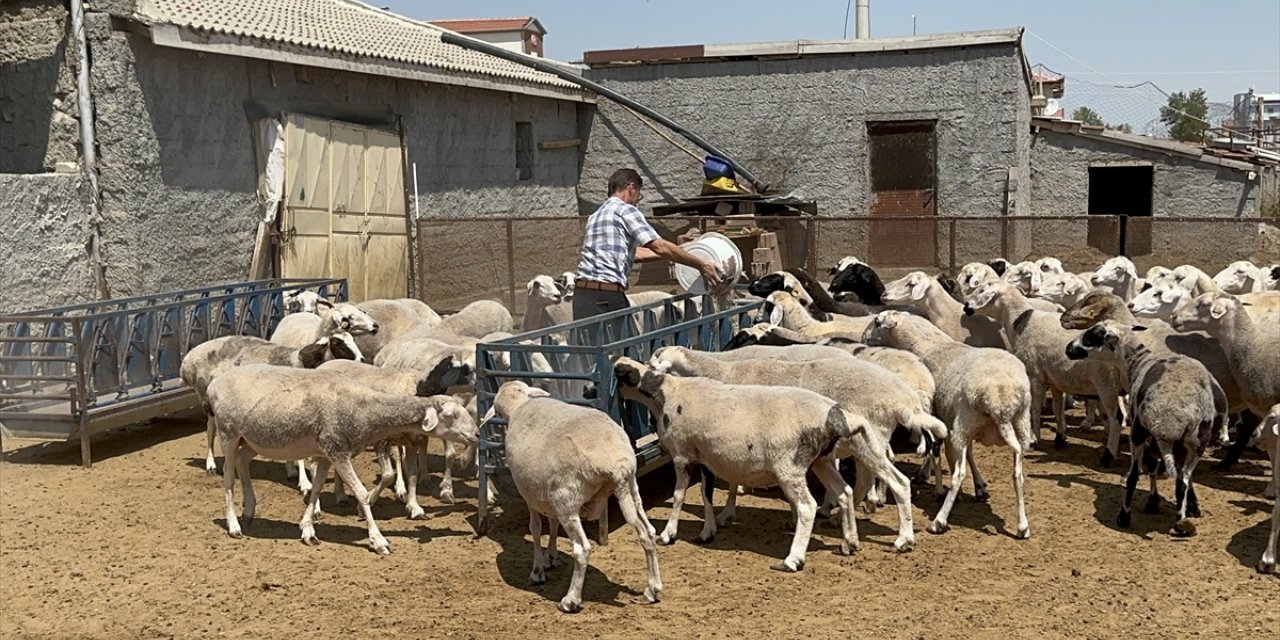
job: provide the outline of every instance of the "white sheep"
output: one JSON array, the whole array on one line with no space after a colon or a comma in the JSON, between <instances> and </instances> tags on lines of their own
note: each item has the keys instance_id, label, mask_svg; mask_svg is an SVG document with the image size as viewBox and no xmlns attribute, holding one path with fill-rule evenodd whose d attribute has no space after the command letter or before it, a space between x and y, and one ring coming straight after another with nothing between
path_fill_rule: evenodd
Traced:
<instances>
[{"instance_id":1,"label":"white sheep","mask_svg":"<svg viewBox=\"0 0 1280 640\"><path fill-rule=\"evenodd\" d=\"M1213 280L1224 293L1237 294L1261 291L1265 290L1266 278L1265 270L1248 261L1236 261L1224 268L1215 275Z\"/></svg>"},{"instance_id":2,"label":"white sheep","mask_svg":"<svg viewBox=\"0 0 1280 640\"><path fill-rule=\"evenodd\" d=\"M1267 415L1273 405L1280 403L1280 361L1276 356L1280 351L1280 323L1259 323L1250 317L1241 301L1228 295L1209 292L1196 297L1178 311L1171 323L1176 330L1203 330L1220 342L1238 382L1243 398L1253 412L1260 416Z\"/></svg>"},{"instance_id":3,"label":"white sheep","mask_svg":"<svg viewBox=\"0 0 1280 640\"><path fill-rule=\"evenodd\" d=\"M785 291L775 291L766 298L765 310L771 323L799 333L809 340L815 340L833 337L844 337L858 340L869 321L871 316L857 318L846 316L832 316L829 321L815 320L793 295Z\"/></svg>"},{"instance_id":4,"label":"white sheep","mask_svg":"<svg viewBox=\"0 0 1280 640\"><path fill-rule=\"evenodd\" d=\"M956 278L960 293L962 297L970 295L979 286L990 280L1001 278L989 264L980 262L971 262L962 266Z\"/></svg>"},{"instance_id":5,"label":"white sheep","mask_svg":"<svg viewBox=\"0 0 1280 640\"><path fill-rule=\"evenodd\" d=\"M1146 318L1152 318L1169 321L1178 309L1187 304L1199 294L1192 289L1187 288L1186 284L1163 279L1135 296L1129 306L1136 316ZM1266 292L1240 294L1235 297L1244 303L1245 312L1256 321L1273 321L1280 320L1276 316L1280 307L1274 303L1280 303L1280 293Z\"/></svg>"},{"instance_id":6,"label":"white sheep","mask_svg":"<svg viewBox=\"0 0 1280 640\"><path fill-rule=\"evenodd\" d=\"M1117 416L1122 385L1118 370L1109 364L1100 362L1071 362L1062 350L1063 345L1075 336L1074 332L1061 328L1060 315L1032 309L1018 290L1008 283L993 281L983 285L967 299L964 309L967 314L981 314L999 321L1010 344L1010 349L1024 364L1031 383L1032 397L1040 402L1046 389L1050 392L1057 421L1056 447L1067 447L1064 394L1097 398L1109 435L1102 459L1103 466L1109 465L1118 453L1120 426ZM1038 440L1040 427L1034 424L1033 435Z\"/></svg>"},{"instance_id":7,"label":"white sheep","mask_svg":"<svg viewBox=\"0 0 1280 640\"><path fill-rule=\"evenodd\" d=\"M1198 516L1199 511L1192 483L1192 474L1215 427L1221 428L1226 419L1225 406L1221 411L1216 408L1215 396L1222 396L1209 372L1199 362L1184 356L1154 353L1138 341L1132 332L1146 329L1140 325L1128 326L1112 321L1104 321L1085 331L1067 344L1065 354L1072 360L1100 358L1126 371L1133 390L1129 397L1131 421L1131 463L1126 479L1125 497L1116 522L1121 527L1131 527L1131 505L1146 447L1154 445L1158 449L1168 475L1176 479L1175 501L1177 514L1171 534L1178 536L1194 535L1196 528L1188 518ZM1155 484L1155 469L1151 471L1151 494L1145 512L1158 512L1159 499ZM1179 443L1185 448L1185 459L1180 467L1175 463L1174 451Z\"/></svg>"},{"instance_id":8,"label":"white sheep","mask_svg":"<svg viewBox=\"0 0 1280 640\"><path fill-rule=\"evenodd\" d=\"M940 329L926 321L900 312L882 312L868 329L865 337L868 344L894 347L916 353L929 368L937 385L933 408L938 416L950 426L946 449L952 465L952 483L941 508L928 528L931 533L943 533L948 527L948 518L964 479L970 450L975 440L988 446L1003 442L1014 451L1013 479L1018 508L1017 536L1024 539L1031 536L1025 508L1023 464L1025 450L1030 447L1032 395L1025 369L1015 356L999 349L977 348L955 341Z\"/></svg>"},{"instance_id":9,"label":"white sheep","mask_svg":"<svg viewBox=\"0 0 1280 640\"><path fill-rule=\"evenodd\" d=\"M527 283L526 309L521 324L522 333L566 323L573 321L572 303L565 301L565 292L557 281L546 275L538 275Z\"/></svg>"},{"instance_id":10,"label":"white sheep","mask_svg":"<svg viewBox=\"0 0 1280 640\"><path fill-rule=\"evenodd\" d=\"M448 356L428 371L382 367L345 360L336 360L324 363L316 370L343 374L350 380L380 392L404 396L427 397L446 394L450 388L466 381L472 374L471 368L456 358ZM396 498L404 501L409 519L422 519L427 516L417 500L417 489L419 474L427 470L421 463L428 445L428 437L420 434L407 434L392 442L392 458L396 463L394 477ZM378 495L392 479L384 473L378 484L371 492L370 503L376 501ZM449 459L446 454L446 474ZM320 477L316 482L324 482ZM451 442L446 445L451 449Z\"/></svg>"},{"instance_id":11,"label":"white sheep","mask_svg":"<svg viewBox=\"0 0 1280 640\"><path fill-rule=\"evenodd\" d=\"M1258 571L1262 573L1275 573L1276 565L1277 545L1280 540L1280 404L1276 404L1271 410L1261 426L1262 440L1266 445L1272 461L1272 477L1270 485L1272 497L1277 499L1272 510L1270 530L1268 534L1267 545L1258 564Z\"/></svg>"},{"instance_id":12,"label":"white sheep","mask_svg":"<svg viewBox=\"0 0 1280 640\"><path fill-rule=\"evenodd\" d=\"M448 396L417 398L377 392L339 373L297 369L268 365L248 365L223 373L208 386L207 401L210 413L216 422L223 448L235 460L224 465L224 486L228 532L233 538L243 535L234 508L234 482L239 473L243 490L243 519L252 523L256 502L249 474L249 463L255 455L286 461L318 456L318 477L324 478L331 464L346 486L354 492L366 521L371 548L380 555L391 552L387 541L379 531L369 506L368 494L352 466L352 457L372 444L400 434L418 432L470 445L478 440L477 426L462 407ZM300 525L303 543L319 544L312 523L322 484L317 482L311 489Z\"/></svg>"},{"instance_id":13,"label":"white sheep","mask_svg":"<svg viewBox=\"0 0 1280 640\"><path fill-rule=\"evenodd\" d=\"M1128 302L1140 291L1144 283L1137 275L1136 267L1131 260L1123 256L1116 256L1107 260L1095 270L1092 282L1095 286L1104 288Z\"/></svg>"},{"instance_id":14,"label":"white sheep","mask_svg":"<svg viewBox=\"0 0 1280 640\"><path fill-rule=\"evenodd\" d=\"M503 417L507 423L504 442L506 466L528 509L530 530L533 540L533 567L529 578L532 584L544 584L547 570L554 567L557 528L562 524L572 545L574 568L569 590L558 606L568 614L580 610L584 578L592 548L581 521L599 519L607 508L609 495L615 496L624 519L635 529L646 558L647 582L643 597L645 603L657 603L662 589L656 550L656 531L645 514L636 477L636 455L629 437L608 415L594 408L576 406L548 397L546 392L513 380L500 387L490 413ZM542 515L550 521L548 548L541 547Z\"/></svg>"},{"instance_id":15,"label":"white sheep","mask_svg":"<svg viewBox=\"0 0 1280 640\"><path fill-rule=\"evenodd\" d=\"M283 301L285 309L291 313L303 313L318 314L320 308L331 308L333 303L316 292L301 290L293 290L283 293Z\"/></svg>"},{"instance_id":16,"label":"white sheep","mask_svg":"<svg viewBox=\"0 0 1280 640\"><path fill-rule=\"evenodd\" d=\"M928 407L912 386L896 374L882 367L844 354L834 359L799 361L760 359L724 358L722 354L696 351L681 347L661 347L652 354L649 364L657 370L684 376L702 376L733 384L787 386L808 389L839 402L845 410L855 412L867 422L886 446L885 455L892 456L887 444L899 424L919 438L940 441L946 438L947 427L930 414ZM908 479L890 464L883 477L870 474L869 470L859 469L854 501L861 502L870 487L872 478L877 478L892 488L908 488ZM902 495L894 492L901 511L903 501L910 503L909 491ZM924 454L928 448L922 446L919 453ZM877 495L876 503L884 503Z\"/></svg>"},{"instance_id":17,"label":"white sheep","mask_svg":"<svg viewBox=\"0 0 1280 640\"><path fill-rule=\"evenodd\" d=\"M1073 305L1081 299L1091 290L1092 286L1088 281L1073 273L1059 273L1042 276L1038 287L1031 291L1030 295L1050 301L1065 308Z\"/></svg>"},{"instance_id":18,"label":"white sheep","mask_svg":"<svg viewBox=\"0 0 1280 640\"><path fill-rule=\"evenodd\" d=\"M357 343L365 357L372 361L382 349L392 342L411 334L428 332L434 329L440 324L440 320L432 321L418 305L408 303L406 299L374 299L361 302L355 305L379 325L379 332L357 337Z\"/></svg>"},{"instance_id":19,"label":"white sheep","mask_svg":"<svg viewBox=\"0 0 1280 640\"><path fill-rule=\"evenodd\" d=\"M1036 265L1041 272L1045 274L1064 274L1065 270L1061 261L1057 258L1047 256L1035 261Z\"/></svg>"},{"instance_id":20,"label":"white sheep","mask_svg":"<svg viewBox=\"0 0 1280 640\"><path fill-rule=\"evenodd\" d=\"M269 342L253 336L226 336L204 342L191 349L183 359L179 371L180 379L194 390L198 402L204 408L207 387L217 377L233 368L250 364L266 364L311 369L330 359L362 360L362 356L351 335L345 332L340 332L298 349ZM213 451L215 424L206 409L207 439L206 472L211 475L217 472ZM300 465L299 490L304 493L310 489L310 483Z\"/></svg>"},{"instance_id":21,"label":"white sheep","mask_svg":"<svg viewBox=\"0 0 1280 640\"><path fill-rule=\"evenodd\" d=\"M319 340L340 332L347 332L354 336L379 332L379 326L377 322L354 305L347 303L336 303L320 309L318 313L291 313L280 320L270 337L270 342L296 348L302 348Z\"/></svg>"},{"instance_id":22,"label":"white sheep","mask_svg":"<svg viewBox=\"0 0 1280 640\"><path fill-rule=\"evenodd\" d=\"M436 333L465 337L479 338L495 332L510 332L514 328L513 319L509 310L499 302L492 300L480 300L468 304L456 313L444 317L435 329Z\"/></svg>"},{"instance_id":23,"label":"white sheep","mask_svg":"<svg viewBox=\"0 0 1280 640\"><path fill-rule=\"evenodd\" d=\"M926 318L954 340L975 346L1001 348L1005 347L1005 340L1002 336L999 324L990 318L970 316L964 313L963 305L946 293L936 279L921 271L915 271L886 285L884 299L888 302L910 305L922 311Z\"/></svg>"},{"instance_id":24,"label":"white sheep","mask_svg":"<svg viewBox=\"0 0 1280 640\"><path fill-rule=\"evenodd\" d=\"M852 505L853 491L840 476L831 455L842 438L851 445L859 463L877 474L890 464L884 453L886 446L856 413L844 411L838 403L811 391L797 388L726 384L706 378L683 378L662 373L626 357L617 359L614 370L624 394L645 404L659 422L658 435L664 449L671 455L677 478L671 515L658 541L666 545L674 542L692 465L701 464L729 483L750 487L779 486L793 507L797 523L789 553L775 569L790 572L801 571L818 506L806 484L806 471L812 469L828 491L838 496L842 529L841 554L848 554L860 548ZM711 501L704 502L704 528L698 540L706 542L714 537L715 520ZM909 524L896 541L894 550L907 551L915 542ZM904 515L910 523L910 509Z\"/></svg>"}]
</instances>

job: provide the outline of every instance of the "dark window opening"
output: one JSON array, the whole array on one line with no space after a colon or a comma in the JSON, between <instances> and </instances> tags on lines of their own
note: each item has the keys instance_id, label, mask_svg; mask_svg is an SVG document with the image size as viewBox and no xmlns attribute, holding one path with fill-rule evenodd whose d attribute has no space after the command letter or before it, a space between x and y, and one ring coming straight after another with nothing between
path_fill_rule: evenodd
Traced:
<instances>
[{"instance_id":1,"label":"dark window opening","mask_svg":"<svg viewBox=\"0 0 1280 640\"><path fill-rule=\"evenodd\" d=\"M528 122L516 122L516 160L518 180L523 181L531 180L533 176L534 157L532 123Z\"/></svg>"},{"instance_id":2,"label":"dark window opening","mask_svg":"<svg viewBox=\"0 0 1280 640\"><path fill-rule=\"evenodd\" d=\"M1089 215L1125 216L1117 222L1104 225L1090 225L1089 244L1105 252L1129 256L1147 255L1151 253L1151 225L1153 186L1153 166L1122 166L1118 167L1089 167L1088 211Z\"/></svg>"}]
</instances>

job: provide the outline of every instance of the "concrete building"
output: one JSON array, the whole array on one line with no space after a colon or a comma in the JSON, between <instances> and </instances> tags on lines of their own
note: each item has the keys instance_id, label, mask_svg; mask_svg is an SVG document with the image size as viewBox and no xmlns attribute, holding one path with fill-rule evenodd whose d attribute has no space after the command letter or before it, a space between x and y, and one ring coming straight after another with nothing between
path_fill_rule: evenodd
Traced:
<instances>
[{"instance_id":1,"label":"concrete building","mask_svg":"<svg viewBox=\"0 0 1280 640\"><path fill-rule=\"evenodd\" d=\"M407 275L410 224L405 215L550 215L575 210L580 156L572 143L594 97L557 77L440 42L441 29L350 0L248 0L214 5L173 0L99 0L86 15L98 194L82 178L76 86L79 63L65 1L17 0L0 4L0 223L7 248L0 257L0 312L80 302L100 294L86 247L94 234L101 237L101 274L113 298L261 277L351 275L354 297L401 287ZM416 165L419 199L412 203L411 165ZM89 205L96 198L99 214L90 220Z\"/></svg>"},{"instance_id":2,"label":"concrete building","mask_svg":"<svg viewBox=\"0 0 1280 640\"><path fill-rule=\"evenodd\" d=\"M540 22L534 17L525 16L512 18L461 19L447 20L431 20L431 24L487 42L491 43L508 50L543 58L545 36L547 32Z\"/></svg>"}]
</instances>

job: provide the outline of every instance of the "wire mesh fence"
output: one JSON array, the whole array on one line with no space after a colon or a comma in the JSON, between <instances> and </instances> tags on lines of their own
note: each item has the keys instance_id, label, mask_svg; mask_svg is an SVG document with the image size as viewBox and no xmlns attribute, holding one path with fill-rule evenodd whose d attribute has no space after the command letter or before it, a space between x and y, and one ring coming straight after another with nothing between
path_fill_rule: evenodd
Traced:
<instances>
[{"instance_id":1,"label":"wire mesh fence","mask_svg":"<svg viewBox=\"0 0 1280 640\"><path fill-rule=\"evenodd\" d=\"M896 277L913 270L954 274L963 264L1003 257L1013 262L1053 255L1072 271L1089 271L1114 255L1128 255L1142 271L1154 265L1175 266L1188 263L1211 273L1236 260L1249 260L1259 265L1280 263L1280 229L1273 218L1133 218L1122 216L1021 217L775 217L733 218L669 216L648 219L665 239L675 241L692 230L718 231L737 239L764 230L776 233L784 267L803 267L821 277L844 256L855 256L876 268L883 278ZM527 282L539 273L553 276L576 269L586 217L545 218L471 218L425 219L419 222L418 296L445 312L475 300L488 298L503 301L517 317L524 313ZM632 276L632 289L681 292L666 262L638 265Z\"/></svg>"}]
</instances>

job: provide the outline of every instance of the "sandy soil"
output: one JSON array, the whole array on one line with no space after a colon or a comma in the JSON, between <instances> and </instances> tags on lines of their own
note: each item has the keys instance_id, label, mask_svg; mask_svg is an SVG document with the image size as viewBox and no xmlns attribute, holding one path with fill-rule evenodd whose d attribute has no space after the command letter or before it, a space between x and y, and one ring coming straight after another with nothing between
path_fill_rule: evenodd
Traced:
<instances>
[{"instance_id":1,"label":"sandy soil","mask_svg":"<svg viewBox=\"0 0 1280 640\"><path fill-rule=\"evenodd\" d=\"M456 506L424 498L430 520L407 521L400 506L384 496L374 509L394 552L385 558L372 554L352 508L335 508L327 491L322 499L329 516L316 527L323 545L309 548L297 540L302 503L277 462L254 462L259 514L240 541L225 535L220 479L202 473L203 430L195 421L162 421L94 439L95 468L82 471L74 447L13 442L0 469L0 585L0 637L330 637L381 630L413 637L703 637L1112 638L1141 633L1146 637L1262 638L1280 629L1280 579L1253 570L1264 544L1271 504L1260 497L1267 475L1266 459L1248 458L1227 475L1203 465L1198 476L1203 514L1198 537L1176 541L1166 534L1172 518L1168 502L1160 515L1135 514L1133 530L1119 530L1112 524L1121 496L1120 469L1096 470L1099 430L1074 432L1068 450L1034 453L1027 469L1032 539L1019 542L1009 534L1014 514L1010 456L1002 449L981 449L978 459L991 485L991 503L975 503L968 487L952 513L952 530L938 537L922 531L936 507L927 488L916 487L917 549L901 556L886 551L893 538L893 509L859 520L864 549L854 557L835 556L836 529L817 527L805 571L791 576L768 569L785 554L791 527L787 505L770 492L741 498L738 519L705 548L692 544L702 506L697 486L691 489L678 543L659 550L665 590L657 606L631 605L629 597L644 586L643 553L615 510L610 545L594 550L581 613L567 617L553 607L568 587L569 567L561 565L542 588L527 585L531 554L524 503L506 498L487 537L474 536L474 482L460 489ZM666 518L670 502L670 474L656 473L642 483L651 519ZM371 460L360 461L363 478L375 474ZM900 466L915 471L909 455Z\"/></svg>"}]
</instances>

